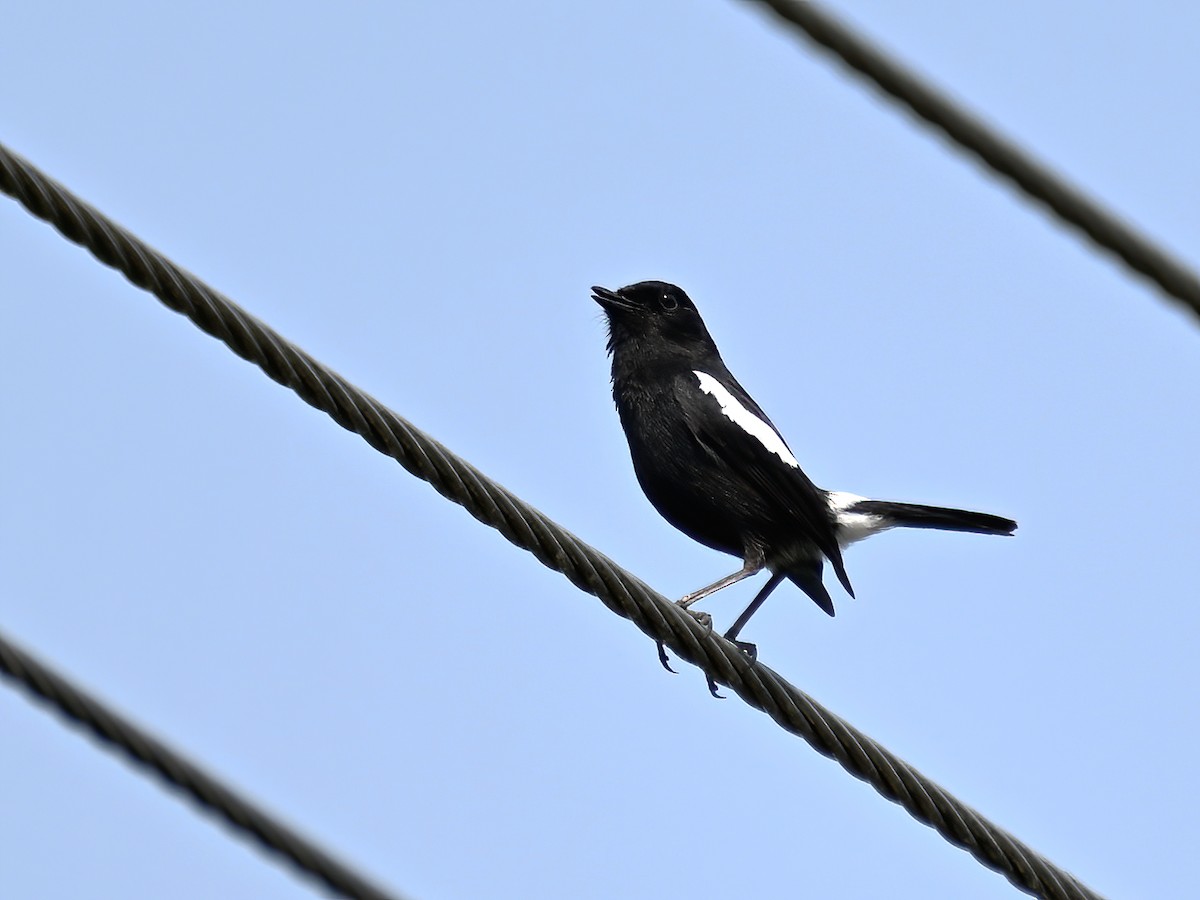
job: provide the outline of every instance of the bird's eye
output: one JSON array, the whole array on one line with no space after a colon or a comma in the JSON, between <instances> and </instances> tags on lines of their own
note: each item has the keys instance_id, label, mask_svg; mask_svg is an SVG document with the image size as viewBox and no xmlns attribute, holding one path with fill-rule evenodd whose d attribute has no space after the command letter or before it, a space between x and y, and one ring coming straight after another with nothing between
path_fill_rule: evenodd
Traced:
<instances>
[{"instance_id":1,"label":"bird's eye","mask_svg":"<svg viewBox=\"0 0 1200 900\"><path fill-rule=\"evenodd\" d=\"M678 306L678 302L675 296L670 293L665 293L660 299L660 305L663 311L674 311Z\"/></svg>"}]
</instances>

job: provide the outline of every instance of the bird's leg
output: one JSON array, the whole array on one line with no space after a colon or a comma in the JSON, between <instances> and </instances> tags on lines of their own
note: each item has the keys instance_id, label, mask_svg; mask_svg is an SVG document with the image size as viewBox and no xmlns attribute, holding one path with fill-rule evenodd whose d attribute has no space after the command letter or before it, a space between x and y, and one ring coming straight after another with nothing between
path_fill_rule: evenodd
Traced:
<instances>
[{"instance_id":1,"label":"bird's leg","mask_svg":"<svg viewBox=\"0 0 1200 900\"><path fill-rule=\"evenodd\" d=\"M782 573L776 571L724 635L725 639L735 644L752 659L756 659L757 650L756 645L737 640L738 634L777 586L787 577Z\"/></svg>"},{"instance_id":2,"label":"bird's leg","mask_svg":"<svg viewBox=\"0 0 1200 900\"><path fill-rule=\"evenodd\" d=\"M748 554L743 566L741 569L705 587L686 595L676 603L683 608L687 609L696 602L718 591L741 581L761 571L764 566L764 560L760 554Z\"/></svg>"}]
</instances>

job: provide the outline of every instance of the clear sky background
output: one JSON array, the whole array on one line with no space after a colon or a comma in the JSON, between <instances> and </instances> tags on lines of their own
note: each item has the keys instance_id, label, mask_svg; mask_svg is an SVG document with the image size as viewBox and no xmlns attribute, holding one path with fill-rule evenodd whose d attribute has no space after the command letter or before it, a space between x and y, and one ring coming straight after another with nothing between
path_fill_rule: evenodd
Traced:
<instances>
[{"instance_id":1,"label":"clear sky background","mask_svg":"<svg viewBox=\"0 0 1200 900\"><path fill-rule=\"evenodd\" d=\"M733 371L772 417L818 485L888 498L967 506L1019 519L1016 539L896 532L853 548L846 560L859 596L830 621L794 588L781 588L744 633L773 668L1095 889L1119 898L1192 895L1200 782L1195 776L1200 335L1196 322L756 10L738 2L627 2L592 4L24 3L7 12L0 68L0 138L50 174L670 597L726 574L737 562L693 543L659 519L637 488L609 393L603 323L587 289L655 277L680 283L697 302ZM641 633L6 200L0 204L0 354L5 413L0 465L0 628L382 882L414 898L1013 898L1012 886L736 699L712 701L697 669L665 674ZM861 2L838 5L851 20L1193 262L1200 258L1200 167L1194 111L1200 84L1200 11L1186 4ZM8 687L0 695L0 895L11 898L312 896L311 887ZM757 586L744 584L705 603L720 625L728 623Z\"/></svg>"}]
</instances>

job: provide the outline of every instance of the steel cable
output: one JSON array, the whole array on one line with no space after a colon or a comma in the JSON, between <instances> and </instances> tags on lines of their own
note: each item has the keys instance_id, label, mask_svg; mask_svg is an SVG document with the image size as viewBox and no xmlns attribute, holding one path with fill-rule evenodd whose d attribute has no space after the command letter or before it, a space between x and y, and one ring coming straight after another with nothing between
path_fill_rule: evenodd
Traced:
<instances>
[{"instance_id":1,"label":"steel cable","mask_svg":"<svg viewBox=\"0 0 1200 900\"><path fill-rule=\"evenodd\" d=\"M1086 900L1099 897L1074 878L984 818L766 667L750 661L744 654L639 580L299 349L201 281L181 269L0 145L0 187L67 237L218 339L283 385L416 475L588 593L721 683L757 709L893 801L1024 891L1054 900Z\"/></svg>"},{"instance_id":2,"label":"steel cable","mask_svg":"<svg viewBox=\"0 0 1200 900\"><path fill-rule=\"evenodd\" d=\"M1081 231L1100 247L1118 256L1127 266L1154 282L1167 294L1185 304L1193 314L1200 315L1200 275L1026 151L838 19L819 4L803 0L753 0L773 10L780 18L832 53L963 148L976 156L994 171L1015 183L1021 190L1053 211L1060 219Z\"/></svg>"},{"instance_id":3,"label":"steel cable","mask_svg":"<svg viewBox=\"0 0 1200 900\"><path fill-rule=\"evenodd\" d=\"M0 671L72 720L86 727L98 739L122 751L134 764L154 772L167 783L190 795L201 807L218 815L232 828L255 839L264 848L291 862L299 871L315 879L337 895L358 900L402 900L401 896L379 888L306 838L251 803L189 760L0 635Z\"/></svg>"}]
</instances>

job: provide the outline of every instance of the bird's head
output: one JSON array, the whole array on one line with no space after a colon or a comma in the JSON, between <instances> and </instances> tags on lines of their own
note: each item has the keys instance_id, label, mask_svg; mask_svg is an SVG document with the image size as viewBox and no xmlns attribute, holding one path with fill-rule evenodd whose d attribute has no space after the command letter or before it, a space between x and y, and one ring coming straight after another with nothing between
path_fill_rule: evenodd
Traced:
<instances>
[{"instance_id":1,"label":"bird's head","mask_svg":"<svg viewBox=\"0 0 1200 900\"><path fill-rule=\"evenodd\" d=\"M693 302L681 288L669 283L658 281L643 281L623 287L615 291L598 286L592 287L592 297L603 308L609 322L609 352L617 352L627 345L637 344L662 352L687 351L711 348L713 342Z\"/></svg>"}]
</instances>

